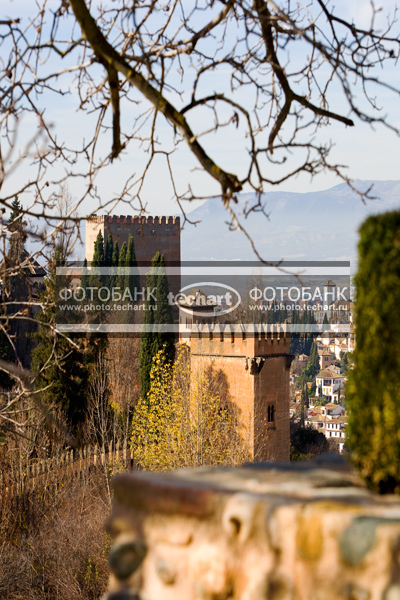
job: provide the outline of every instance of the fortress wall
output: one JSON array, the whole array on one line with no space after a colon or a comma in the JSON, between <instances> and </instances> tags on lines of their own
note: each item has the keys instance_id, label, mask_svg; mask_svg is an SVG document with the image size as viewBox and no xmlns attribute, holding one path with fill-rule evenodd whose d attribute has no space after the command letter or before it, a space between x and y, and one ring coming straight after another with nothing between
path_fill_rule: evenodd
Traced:
<instances>
[{"instance_id":1,"label":"fortress wall","mask_svg":"<svg viewBox=\"0 0 400 600\"><path fill-rule=\"evenodd\" d=\"M180 218L169 216L156 217L120 216L94 216L86 220L86 257L89 263L93 256L93 246L99 230L101 229L105 242L111 232L114 244L117 240L120 249L125 241L128 245L129 236L132 235L134 239L136 256L138 263L150 263L157 251L161 252L164 256L167 266L179 266L181 258L180 239ZM180 276L168 276L170 290L177 294L180 289Z\"/></svg>"}]
</instances>

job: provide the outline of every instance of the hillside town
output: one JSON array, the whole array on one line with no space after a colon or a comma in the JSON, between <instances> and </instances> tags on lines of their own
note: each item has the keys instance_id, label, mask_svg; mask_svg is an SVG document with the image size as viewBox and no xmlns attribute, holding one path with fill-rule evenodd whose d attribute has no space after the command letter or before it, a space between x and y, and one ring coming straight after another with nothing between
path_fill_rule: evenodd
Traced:
<instances>
[{"instance_id":1,"label":"hillside town","mask_svg":"<svg viewBox=\"0 0 400 600\"><path fill-rule=\"evenodd\" d=\"M343 318L333 327L328 326L323 332L316 337L314 342L318 358L312 377L304 383L303 373L310 361L310 356L303 354L296 356L290 376L291 393L290 414L293 425L311 428L324 435L328 441L330 451L342 453L346 447L346 428L348 421L348 413L346 407L346 396L345 391L348 374L353 362L352 356L355 346L355 336L352 316L353 302L349 301L346 304L347 315L351 317L347 321ZM334 302L330 307L330 315L334 314L338 304ZM348 328L348 334L344 336L342 332L346 324Z\"/></svg>"}]
</instances>

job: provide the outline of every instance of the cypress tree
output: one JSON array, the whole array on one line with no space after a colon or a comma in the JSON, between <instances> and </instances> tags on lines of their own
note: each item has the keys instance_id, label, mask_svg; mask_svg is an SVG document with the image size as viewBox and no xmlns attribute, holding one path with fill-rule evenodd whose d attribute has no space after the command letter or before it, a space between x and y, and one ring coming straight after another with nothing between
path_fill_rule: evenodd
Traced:
<instances>
[{"instance_id":1,"label":"cypress tree","mask_svg":"<svg viewBox=\"0 0 400 600\"><path fill-rule=\"evenodd\" d=\"M172 325L172 309L168 302L169 287L165 269L165 260L163 255L161 253L159 260L158 273L156 285L157 289L156 294L156 308L154 318L154 323L161 325ZM168 360L173 360L175 348L175 338L173 332L165 331L154 332L153 353L154 357L165 345L165 354Z\"/></svg>"},{"instance_id":2,"label":"cypress tree","mask_svg":"<svg viewBox=\"0 0 400 600\"><path fill-rule=\"evenodd\" d=\"M107 287L108 281L108 277L100 274L100 268L105 266L104 240L103 235L100 229L94 244L94 249L89 278L89 287L94 288L90 291L93 296L93 305L102 307L106 301L102 301L99 295L100 288ZM89 335L90 362L96 363L100 353L104 351L107 345L107 338L103 333ZM93 311L89 312L90 324L102 324L107 322L109 313L101 308L99 312L96 307ZM91 304L91 295L87 299Z\"/></svg>"},{"instance_id":3,"label":"cypress tree","mask_svg":"<svg viewBox=\"0 0 400 600\"><path fill-rule=\"evenodd\" d=\"M311 327L308 327L308 332L305 337L304 346L304 353L308 355L310 355L312 346L314 342L315 336L316 334L311 332ZM307 311L307 324L310 325L315 325L316 321L312 312L311 311Z\"/></svg>"},{"instance_id":4,"label":"cypress tree","mask_svg":"<svg viewBox=\"0 0 400 600\"><path fill-rule=\"evenodd\" d=\"M84 292L84 294L82 291L82 299L81 303L82 305L86 305L88 300L87 299L87 288L89 287L90 275L89 275L87 259L85 258L83 262L83 266L82 268L81 275L80 286Z\"/></svg>"},{"instance_id":5,"label":"cypress tree","mask_svg":"<svg viewBox=\"0 0 400 600\"><path fill-rule=\"evenodd\" d=\"M113 240L111 232L108 236L105 250L104 259L104 266L109 267L113 266L112 265L113 247Z\"/></svg>"},{"instance_id":6,"label":"cypress tree","mask_svg":"<svg viewBox=\"0 0 400 600\"><path fill-rule=\"evenodd\" d=\"M139 271L138 270L136 256L135 252L134 239L130 234L128 242L126 258L126 264L132 269L134 269L134 273L130 275L125 275L124 287L129 289L134 302L136 301L136 290L139 289L140 285Z\"/></svg>"},{"instance_id":7,"label":"cypress tree","mask_svg":"<svg viewBox=\"0 0 400 600\"><path fill-rule=\"evenodd\" d=\"M118 268L123 268L127 266L127 245L125 241L122 245L119 255L118 262ZM125 275L118 272L116 279L116 287L120 289L121 294L123 295L125 291Z\"/></svg>"},{"instance_id":8,"label":"cypress tree","mask_svg":"<svg viewBox=\"0 0 400 600\"><path fill-rule=\"evenodd\" d=\"M310 356L309 360L305 369L307 380L310 381L317 375L320 370L320 361L318 353L318 350L316 342L313 342L311 347Z\"/></svg>"},{"instance_id":9,"label":"cypress tree","mask_svg":"<svg viewBox=\"0 0 400 600\"><path fill-rule=\"evenodd\" d=\"M97 237L94 244L94 251L91 266L94 267L99 267L104 266L104 241L101 229L99 231Z\"/></svg>"},{"instance_id":10,"label":"cypress tree","mask_svg":"<svg viewBox=\"0 0 400 600\"><path fill-rule=\"evenodd\" d=\"M112 274L110 280L110 285L111 289L116 287L117 285L117 269L119 262L119 248L117 240L114 244L113 249L111 265L112 263Z\"/></svg>"},{"instance_id":11,"label":"cypress tree","mask_svg":"<svg viewBox=\"0 0 400 600\"><path fill-rule=\"evenodd\" d=\"M305 421L305 409L308 408L309 403L308 390L307 383L304 383L301 394L301 411L300 415L301 427L304 427Z\"/></svg>"},{"instance_id":12,"label":"cypress tree","mask_svg":"<svg viewBox=\"0 0 400 600\"><path fill-rule=\"evenodd\" d=\"M400 298L400 211L395 211L370 217L361 225L358 249L358 270L355 280L357 292L356 298L355 327L357 343L354 353L354 369L350 369L346 392L346 398L349 411L349 421L346 433L346 444L351 451L351 458L370 487L382 493L400 492L400 320L399 316Z\"/></svg>"},{"instance_id":13,"label":"cypress tree","mask_svg":"<svg viewBox=\"0 0 400 600\"><path fill-rule=\"evenodd\" d=\"M297 354L299 353L300 343L300 333L296 331L293 331L291 337L290 346L290 350L291 354ZM300 324L299 310L295 309L292 312L292 317L291 321L292 325L296 325Z\"/></svg>"},{"instance_id":14,"label":"cypress tree","mask_svg":"<svg viewBox=\"0 0 400 600\"><path fill-rule=\"evenodd\" d=\"M6 304L4 307L4 312L9 315L14 315L25 311L27 307L23 304L18 304L18 302L27 302L30 298L30 287L28 281L29 269L25 268L29 254L25 248L25 243L27 235L24 229L24 223L22 219L23 209L17 196L12 203L12 210L8 227L10 234L10 243L8 251L5 257L5 266L13 268L15 273L3 281L3 293L5 292L9 300L16 304ZM10 335L14 340L12 352L14 360L18 358L24 367L29 367L31 358L32 346L32 335L35 330L35 324L25 319L12 319L10 323Z\"/></svg>"},{"instance_id":15,"label":"cypress tree","mask_svg":"<svg viewBox=\"0 0 400 600\"><path fill-rule=\"evenodd\" d=\"M99 230L97 237L94 243L94 251L92 260L89 280L89 284L91 287L98 288L102 287L103 283L103 280L99 273L98 268L104 266L104 241L103 236L101 230ZM96 292L93 293L96 294Z\"/></svg>"},{"instance_id":16,"label":"cypress tree","mask_svg":"<svg viewBox=\"0 0 400 600\"><path fill-rule=\"evenodd\" d=\"M83 262L83 266L81 274L81 287L86 290L89 284L89 275L87 259L85 258Z\"/></svg>"},{"instance_id":17,"label":"cypress tree","mask_svg":"<svg viewBox=\"0 0 400 600\"><path fill-rule=\"evenodd\" d=\"M146 288L151 291L156 288L155 299L150 295L147 295L144 319L144 324L148 326L151 331L143 333L142 338L140 361L140 374L141 392L142 398L145 398L150 388L150 374L154 358L163 347L168 360L173 360L175 347L174 342L174 336L173 332L163 331L157 331L152 328L153 325L172 325L172 315L171 308L168 303L168 283L165 271L165 260L162 254L158 252L152 260L152 268L146 280Z\"/></svg>"},{"instance_id":18,"label":"cypress tree","mask_svg":"<svg viewBox=\"0 0 400 600\"><path fill-rule=\"evenodd\" d=\"M114 244L113 248L112 259L112 266L117 267L118 267L119 259L119 248L117 240Z\"/></svg>"},{"instance_id":19,"label":"cypress tree","mask_svg":"<svg viewBox=\"0 0 400 600\"><path fill-rule=\"evenodd\" d=\"M152 366L153 354L153 343L154 333L152 327L154 324L155 302L153 297L150 293L157 284L157 276L154 271L158 266L160 254L158 252L152 260L151 267L146 279L146 288L148 292L146 299L143 325L149 330L144 330L141 337L140 364L140 374L139 374L142 398L145 398L150 388L150 374Z\"/></svg>"},{"instance_id":20,"label":"cypress tree","mask_svg":"<svg viewBox=\"0 0 400 600\"><path fill-rule=\"evenodd\" d=\"M104 266L108 268L109 272L103 279L106 286L111 290L112 284L113 284L112 267L113 243L113 239L111 233L109 233L106 244L104 254Z\"/></svg>"}]
</instances>

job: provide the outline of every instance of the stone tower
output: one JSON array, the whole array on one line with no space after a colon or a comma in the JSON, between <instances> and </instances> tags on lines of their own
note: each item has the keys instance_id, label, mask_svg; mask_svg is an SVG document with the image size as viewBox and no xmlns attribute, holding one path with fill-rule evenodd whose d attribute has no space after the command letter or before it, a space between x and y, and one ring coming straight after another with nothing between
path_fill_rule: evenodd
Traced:
<instances>
[{"instance_id":1,"label":"stone tower","mask_svg":"<svg viewBox=\"0 0 400 600\"><path fill-rule=\"evenodd\" d=\"M206 372L210 367L217 376L224 379L229 400L237 406L244 435L248 436L252 457L256 460L288 461L290 457L289 404L289 374L291 362L293 357L290 353L290 334L283 331L267 332L261 328L259 333L248 334L231 325L206 325L194 327L190 334L185 333L185 338L181 338L181 342L186 342L190 348L192 374L197 371Z\"/></svg>"},{"instance_id":2,"label":"stone tower","mask_svg":"<svg viewBox=\"0 0 400 600\"><path fill-rule=\"evenodd\" d=\"M149 266L152 259L157 252L161 252L164 256L167 267L180 267L181 255L180 232L180 218L171 216L153 217L123 216L102 216L87 217L86 222L86 236L85 253L86 259L90 263L93 257L94 243L100 229L106 243L109 233L113 238L113 244L117 241L120 249L124 242L128 243L129 235L133 235L138 265ZM177 294L180 288L180 275L175 276L168 276L170 290Z\"/></svg>"}]
</instances>

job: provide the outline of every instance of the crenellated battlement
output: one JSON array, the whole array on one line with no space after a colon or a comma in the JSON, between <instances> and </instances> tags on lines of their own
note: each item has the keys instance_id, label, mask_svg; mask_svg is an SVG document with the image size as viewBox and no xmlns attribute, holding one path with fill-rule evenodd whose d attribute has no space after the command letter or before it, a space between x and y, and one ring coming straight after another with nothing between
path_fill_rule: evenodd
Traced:
<instances>
[{"instance_id":1,"label":"crenellated battlement","mask_svg":"<svg viewBox=\"0 0 400 600\"><path fill-rule=\"evenodd\" d=\"M104 223L106 216L104 215L98 215L94 214L86 217L86 221L90 223L96 223L101 224L99 223Z\"/></svg>"},{"instance_id":2,"label":"crenellated battlement","mask_svg":"<svg viewBox=\"0 0 400 600\"><path fill-rule=\"evenodd\" d=\"M212 338L217 335L236 336L237 339L257 339L259 342L278 339L290 339L290 333L286 326L282 326L273 324L264 324L247 326L242 324L205 323L194 323L188 330L195 336L214 339ZM181 325L182 332L185 327Z\"/></svg>"},{"instance_id":3,"label":"crenellated battlement","mask_svg":"<svg viewBox=\"0 0 400 600\"><path fill-rule=\"evenodd\" d=\"M274 325L263 325L256 328L248 328L244 325L218 324L194 324L191 328L180 327L180 340L189 344L193 352L203 354L241 354L257 356L257 355L290 354L290 332L281 327Z\"/></svg>"},{"instance_id":4,"label":"crenellated battlement","mask_svg":"<svg viewBox=\"0 0 400 600\"><path fill-rule=\"evenodd\" d=\"M93 223L97 223L120 224L138 226L155 225L159 226L168 225L175 227L180 227L180 216L150 216L124 215L93 215L87 217L86 221Z\"/></svg>"},{"instance_id":5,"label":"crenellated battlement","mask_svg":"<svg viewBox=\"0 0 400 600\"><path fill-rule=\"evenodd\" d=\"M86 259L90 262L93 257L94 243L100 230L105 241L111 233L113 243L117 242L120 249L124 243L128 244L130 235L133 236L137 261L143 263L150 263L157 252L161 252L164 256L167 265L179 265L181 257L180 248L181 225L179 216L150 216L128 215L93 215L86 218ZM170 290L177 294L180 288L179 278L175 277L169 281Z\"/></svg>"}]
</instances>

